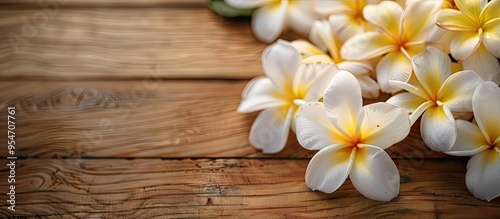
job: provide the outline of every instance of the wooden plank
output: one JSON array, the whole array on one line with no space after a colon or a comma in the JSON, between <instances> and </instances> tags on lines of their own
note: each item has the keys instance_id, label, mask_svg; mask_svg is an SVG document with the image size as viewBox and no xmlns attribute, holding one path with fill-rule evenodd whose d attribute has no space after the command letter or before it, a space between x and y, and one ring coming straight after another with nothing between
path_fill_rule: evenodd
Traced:
<instances>
[{"instance_id":1,"label":"wooden plank","mask_svg":"<svg viewBox=\"0 0 500 219\"><path fill-rule=\"evenodd\" d=\"M143 0L139 1L135 0L1 0L0 5L9 6L16 5L14 6L33 7L46 8L47 6L52 8L57 6L62 7L121 7L125 6L138 7L146 7L180 5L186 5L184 6L193 5L205 5L208 0Z\"/></svg>"},{"instance_id":2,"label":"wooden plank","mask_svg":"<svg viewBox=\"0 0 500 219\"><path fill-rule=\"evenodd\" d=\"M262 74L261 54L266 45L256 41L252 35L248 20L224 20L204 7L180 8L159 7L137 10L132 8L60 9L49 16L42 10L0 10L0 80L26 79L31 80L61 80L142 79L147 72L148 66L160 66L159 77L166 78L247 78Z\"/></svg>"},{"instance_id":3,"label":"wooden plank","mask_svg":"<svg viewBox=\"0 0 500 219\"><path fill-rule=\"evenodd\" d=\"M282 152L275 155L264 155L248 144L249 129L258 113L241 115L235 111L241 99L241 92L248 81L192 80L188 81L176 80L156 81L154 71L151 74L142 81L98 82L0 82L0 123L5 124L6 107L13 106L17 107L16 121L17 155L31 157L274 157L309 158L315 153L301 148L293 134L289 138L288 144ZM418 123L405 140L389 149L388 153L394 158L402 157L415 159L448 157L446 155L429 150L421 140ZM0 126L0 139L6 137L6 126ZM0 148L0 156L6 156L6 148ZM388 97L382 96L380 102ZM368 103L375 101L364 101Z\"/></svg>"},{"instance_id":4,"label":"wooden plank","mask_svg":"<svg viewBox=\"0 0 500 219\"><path fill-rule=\"evenodd\" d=\"M428 159L416 167L404 159L396 160L401 176L400 196L388 203L373 201L359 194L348 179L335 193L327 194L312 191L305 186L304 175L308 160L239 159L164 160L156 159L139 160L105 159L94 160L80 159L30 159L17 161L16 178L16 216L35 216L115 218L191 217L249 217L264 216L273 218L280 217L294 218L299 217L334 217L338 216L357 217L375 217L386 218L411 216L416 217L452 218L459 217L471 218L479 215L483 218L498 218L500 214L500 200L496 199L490 203L474 198L467 189L465 184L466 160L442 160ZM1 202L0 215L13 215L6 208L7 203ZM1 176L7 176L9 170L3 160L0 170ZM0 189L3 193L8 191L8 184L6 180L0 180Z\"/></svg>"}]
</instances>

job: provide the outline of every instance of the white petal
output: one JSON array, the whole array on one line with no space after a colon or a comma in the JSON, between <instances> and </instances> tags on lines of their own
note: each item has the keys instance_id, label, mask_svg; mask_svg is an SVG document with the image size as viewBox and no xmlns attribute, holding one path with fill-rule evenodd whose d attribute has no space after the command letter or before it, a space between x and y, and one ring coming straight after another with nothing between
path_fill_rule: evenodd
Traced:
<instances>
[{"instance_id":1,"label":"white petal","mask_svg":"<svg viewBox=\"0 0 500 219\"><path fill-rule=\"evenodd\" d=\"M368 144L385 149L402 140L410 133L410 121L407 113L404 109L388 103L380 102L378 103L370 104L363 107L363 111L360 113L364 114L362 122L359 131L359 141L365 144Z\"/></svg>"},{"instance_id":2,"label":"white petal","mask_svg":"<svg viewBox=\"0 0 500 219\"><path fill-rule=\"evenodd\" d=\"M395 51L388 54L381 59L377 66L377 79L381 89L384 92L388 92L388 93L397 91L397 89L389 85L389 80L406 81L408 80L411 74L412 70L412 63L403 53L399 51Z\"/></svg>"},{"instance_id":3,"label":"white petal","mask_svg":"<svg viewBox=\"0 0 500 219\"><path fill-rule=\"evenodd\" d=\"M339 69L347 71L355 75L355 76L360 75L367 75L371 74L374 70L372 66L369 62L363 61L343 61L339 63L337 63Z\"/></svg>"},{"instance_id":4,"label":"white petal","mask_svg":"<svg viewBox=\"0 0 500 219\"><path fill-rule=\"evenodd\" d=\"M358 76L356 77L361 87L362 91L362 97L368 99L377 99L379 96L380 92L380 88L378 84L374 79L367 75L361 75L363 76Z\"/></svg>"},{"instance_id":5,"label":"white petal","mask_svg":"<svg viewBox=\"0 0 500 219\"><path fill-rule=\"evenodd\" d=\"M345 137L340 134L329 121L326 115L326 111L323 103L317 102L310 102L301 107L299 112L296 117L296 130L297 138L300 144L305 148L311 150L319 150L331 145L335 144L340 145L345 145L347 141Z\"/></svg>"},{"instance_id":6,"label":"white petal","mask_svg":"<svg viewBox=\"0 0 500 219\"><path fill-rule=\"evenodd\" d=\"M323 95L325 90L332 78L339 70L335 64L331 63L308 63L310 64L305 64L300 67L294 79L294 85L293 87L295 95L302 97L306 101L319 101Z\"/></svg>"},{"instance_id":7,"label":"white petal","mask_svg":"<svg viewBox=\"0 0 500 219\"><path fill-rule=\"evenodd\" d=\"M407 3L403 12L400 32L402 38L412 42L418 41L422 41L426 39L431 32L435 25L435 20L437 12L440 10L443 3L440 1L419 1L417 2Z\"/></svg>"},{"instance_id":8,"label":"white petal","mask_svg":"<svg viewBox=\"0 0 500 219\"><path fill-rule=\"evenodd\" d=\"M431 149L435 151L449 151L455 142L457 134L455 127L455 121L453 115L445 105L435 107L431 107L427 109L422 117L421 122L421 132L422 138L426 145Z\"/></svg>"},{"instance_id":9,"label":"white petal","mask_svg":"<svg viewBox=\"0 0 500 219\"><path fill-rule=\"evenodd\" d=\"M341 49L341 55L344 59L357 61L361 61L370 59L381 56L389 52L396 50L394 40L387 36L375 31L356 34L345 42Z\"/></svg>"},{"instance_id":10,"label":"white petal","mask_svg":"<svg viewBox=\"0 0 500 219\"><path fill-rule=\"evenodd\" d=\"M454 1L460 11L466 16L472 19L478 19L482 10L485 6L487 2L487 0L456 0Z\"/></svg>"},{"instance_id":11,"label":"white petal","mask_svg":"<svg viewBox=\"0 0 500 219\"><path fill-rule=\"evenodd\" d=\"M326 53L325 52L316 46L307 41L298 39L300 40L295 40L291 42L290 41L290 45L294 47L300 54L306 57L314 55L322 54Z\"/></svg>"},{"instance_id":12,"label":"white petal","mask_svg":"<svg viewBox=\"0 0 500 219\"><path fill-rule=\"evenodd\" d=\"M353 36L357 34L361 33L365 30L364 26L369 25L368 22L364 21L364 22L357 19L351 15L349 14L341 13L337 13L339 14L331 14L329 17L329 21L331 25L333 33L337 36L340 41L344 42L346 41Z\"/></svg>"},{"instance_id":13,"label":"white petal","mask_svg":"<svg viewBox=\"0 0 500 219\"><path fill-rule=\"evenodd\" d=\"M492 200L500 195L500 186L498 186L500 181L500 161L499 152L493 149L488 149L477 154L470 159L467 165L466 183L467 187L471 193L473 193L475 197L489 201Z\"/></svg>"},{"instance_id":14,"label":"white petal","mask_svg":"<svg viewBox=\"0 0 500 219\"><path fill-rule=\"evenodd\" d=\"M463 61L463 65L464 69L472 70L478 74L484 81L492 81L498 84L500 83L500 65L498 59L497 59L489 53L482 44L472 55Z\"/></svg>"},{"instance_id":15,"label":"white petal","mask_svg":"<svg viewBox=\"0 0 500 219\"><path fill-rule=\"evenodd\" d=\"M456 120L455 122L457 133L457 137L455 143L450 151L446 151L445 153L456 156L471 156L485 150L489 148L489 144L484 137L477 125L467 121L461 120Z\"/></svg>"},{"instance_id":16,"label":"white petal","mask_svg":"<svg viewBox=\"0 0 500 219\"><path fill-rule=\"evenodd\" d=\"M264 72L271 80L277 87L283 90L283 92L287 92L287 87L292 85L293 80L298 69L302 63L300 55L296 49L294 49L290 44L280 41L267 47L264 51L262 57L262 64Z\"/></svg>"},{"instance_id":17,"label":"white petal","mask_svg":"<svg viewBox=\"0 0 500 219\"><path fill-rule=\"evenodd\" d=\"M372 146L366 145L357 151L350 175L349 176L354 187L364 196L377 201L389 201L398 196L400 183L400 176L397 167L387 153L382 149Z\"/></svg>"},{"instance_id":18,"label":"white petal","mask_svg":"<svg viewBox=\"0 0 500 219\"><path fill-rule=\"evenodd\" d=\"M351 147L339 147L337 144L332 146L328 147L321 150L313 156L306 170L305 181L306 179L306 185L313 190L318 190L327 193L331 193L337 190L345 181L351 170L356 150Z\"/></svg>"},{"instance_id":19,"label":"white petal","mask_svg":"<svg viewBox=\"0 0 500 219\"><path fill-rule=\"evenodd\" d=\"M270 43L276 40L280 36L281 32L285 29L286 25L286 14L288 6L288 2L284 1L279 4L273 4L267 5L255 11L252 16L252 20L251 24L253 32L255 36L258 40L266 43Z\"/></svg>"},{"instance_id":20,"label":"white petal","mask_svg":"<svg viewBox=\"0 0 500 219\"><path fill-rule=\"evenodd\" d=\"M491 82L485 82L478 86L473 95L473 99L472 100L474 116L477 123L483 134L488 141L493 143L496 139L500 137L500 125L499 127L500 119L500 88L495 84Z\"/></svg>"},{"instance_id":21,"label":"white petal","mask_svg":"<svg viewBox=\"0 0 500 219\"><path fill-rule=\"evenodd\" d=\"M258 111L263 109L267 109L277 107L286 104L285 100L281 99L277 94L279 94L280 90L278 90L269 78L263 77L258 77L253 79L248 83L243 92L242 97L243 98L237 110L240 113L246 113Z\"/></svg>"},{"instance_id":22,"label":"white petal","mask_svg":"<svg viewBox=\"0 0 500 219\"><path fill-rule=\"evenodd\" d=\"M428 47L427 51L414 57L413 60L413 68L416 76L421 84L427 92L429 94L433 95L432 98L436 98L438 92L444 82L451 74L451 60L448 55L437 49L433 47Z\"/></svg>"},{"instance_id":23,"label":"white petal","mask_svg":"<svg viewBox=\"0 0 500 219\"><path fill-rule=\"evenodd\" d=\"M477 50L480 44L480 34L477 32L472 31L468 31L466 32L460 32L452 39L450 47L451 53L454 58L458 60L464 60L468 58L471 54Z\"/></svg>"},{"instance_id":24,"label":"white petal","mask_svg":"<svg viewBox=\"0 0 500 219\"><path fill-rule=\"evenodd\" d=\"M426 100L430 99L430 98L423 88L419 87L420 86L415 86L415 84L411 84L406 82L394 80L389 80L389 85L394 88L397 89L402 89L407 91L421 98ZM415 76L410 76L413 77Z\"/></svg>"},{"instance_id":25,"label":"white petal","mask_svg":"<svg viewBox=\"0 0 500 219\"><path fill-rule=\"evenodd\" d=\"M262 149L264 153L276 153L281 151L284 147L288 138L290 127L291 121L293 118L293 109L291 108L279 107L281 108L277 108L267 109L261 112L257 117L252 125L249 138L250 144L259 149Z\"/></svg>"},{"instance_id":26,"label":"white petal","mask_svg":"<svg viewBox=\"0 0 500 219\"><path fill-rule=\"evenodd\" d=\"M363 12L363 17L369 22L393 37L399 37L399 22L401 17L402 11L402 7L395 2L389 1L383 1L376 5L368 5L364 7Z\"/></svg>"},{"instance_id":27,"label":"white petal","mask_svg":"<svg viewBox=\"0 0 500 219\"><path fill-rule=\"evenodd\" d=\"M264 6L268 4L272 3L272 0L254 0L250 1L246 0L223 0L230 6L236 8L256 8Z\"/></svg>"},{"instance_id":28,"label":"white petal","mask_svg":"<svg viewBox=\"0 0 500 219\"><path fill-rule=\"evenodd\" d=\"M296 1L289 3L289 8L287 12L287 22L290 26L293 31L302 35L307 36L310 31L312 25L315 20L320 17L314 12L312 7L313 5L313 1Z\"/></svg>"},{"instance_id":29,"label":"white petal","mask_svg":"<svg viewBox=\"0 0 500 219\"><path fill-rule=\"evenodd\" d=\"M453 74L446 80L441 88L438 93L438 99L446 105L451 111L456 112L472 112L472 96L477 86L482 83L482 79L474 72L469 70L465 70Z\"/></svg>"},{"instance_id":30,"label":"white petal","mask_svg":"<svg viewBox=\"0 0 500 219\"><path fill-rule=\"evenodd\" d=\"M477 27L473 19L463 15L463 13L457 10L453 9L443 9L437 13L436 20L436 24L440 27L447 30L454 31L477 31Z\"/></svg>"},{"instance_id":31,"label":"white petal","mask_svg":"<svg viewBox=\"0 0 500 219\"><path fill-rule=\"evenodd\" d=\"M331 29L330 25L328 21L321 21L317 20L319 21L315 21L311 29L311 31L309 35L310 40L316 45L317 45L324 50L327 49L332 57L334 57L334 60L340 60L339 49L339 47Z\"/></svg>"},{"instance_id":32,"label":"white petal","mask_svg":"<svg viewBox=\"0 0 500 219\"><path fill-rule=\"evenodd\" d=\"M427 100L408 92L404 92L404 93L397 94L388 99L386 102L397 106L401 107L406 110L406 111L410 117L414 115L416 116L415 114L416 110ZM420 116L418 114L417 118ZM413 123L410 124L413 125Z\"/></svg>"},{"instance_id":33,"label":"white petal","mask_svg":"<svg viewBox=\"0 0 500 219\"><path fill-rule=\"evenodd\" d=\"M327 116L337 129L347 135L346 137L354 137L358 114L362 109L362 95L360 86L353 74L346 71L340 70L333 78L326 90L324 96L324 102L327 114Z\"/></svg>"},{"instance_id":34,"label":"white petal","mask_svg":"<svg viewBox=\"0 0 500 219\"><path fill-rule=\"evenodd\" d=\"M484 30L483 41L483 43L487 50L494 56L498 58L500 58L500 16L496 19L489 22L483 26Z\"/></svg>"}]
</instances>

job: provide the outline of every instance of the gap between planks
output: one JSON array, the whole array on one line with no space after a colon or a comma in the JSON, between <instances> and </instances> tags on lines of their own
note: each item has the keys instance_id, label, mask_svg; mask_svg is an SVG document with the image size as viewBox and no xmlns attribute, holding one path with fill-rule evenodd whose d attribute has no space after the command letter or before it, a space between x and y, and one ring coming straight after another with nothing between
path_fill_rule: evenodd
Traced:
<instances>
[{"instance_id":1,"label":"gap between planks","mask_svg":"<svg viewBox=\"0 0 500 219\"><path fill-rule=\"evenodd\" d=\"M0 82L0 110L13 105L17 109L16 120L17 124L16 135L17 146L16 151L20 157L112 157L130 158L151 157L260 157L311 158L315 152L302 149L292 133L284 150L278 154L266 155L253 148L248 142L249 129L258 113L238 114L236 109L241 100L241 92L248 81L198 80L158 80L143 81L92 82ZM420 137L418 121L406 139L387 150L392 158L446 158L450 156L432 151L426 147ZM6 126L0 126L0 138L6 137ZM6 113L3 109L0 113L0 122L4 122ZM0 149L0 155L5 156L7 151ZM388 96L382 96L377 101L384 101ZM376 102L372 100L364 103Z\"/></svg>"}]
</instances>

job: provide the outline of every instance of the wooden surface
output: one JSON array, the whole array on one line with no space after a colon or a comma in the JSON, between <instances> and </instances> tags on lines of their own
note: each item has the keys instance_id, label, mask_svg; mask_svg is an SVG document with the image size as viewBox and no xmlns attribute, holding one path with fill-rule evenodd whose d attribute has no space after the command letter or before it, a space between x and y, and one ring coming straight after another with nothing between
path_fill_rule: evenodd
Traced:
<instances>
[{"instance_id":1,"label":"wooden surface","mask_svg":"<svg viewBox=\"0 0 500 219\"><path fill-rule=\"evenodd\" d=\"M262 74L260 55L265 46L252 37L248 19L222 19L207 9L203 0L86 1L77 0L58 3L57 13L47 19L46 24L36 26L37 32L31 36L23 35L24 22L43 10L36 0L7 1L0 2L0 124L6 124L6 107L16 106L16 154L19 158L16 171L16 213L9 211L5 199L0 206L0 217L13 216L67 218L118 218L269 217L333 217L337 216L394 218L399 217L434 218L496 218L500 217L500 201L485 202L474 198L465 187L466 158L458 158L430 151L420 139L418 122L404 141L390 148L388 152L398 166L401 176L400 196L388 203L372 201L359 194L348 180L337 192L330 194L312 191L305 186L304 171L315 152L302 149L292 134L284 151L273 155L263 154L248 144L248 132L257 113L242 115L236 112L243 88L250 78ZM0 194L8 193L6 149L6 125L0 125ZM11 45L13 35L25 40L15 48ZM383 95L379 100L384 101L389 96Z\"/></svg>"}]
</instances>

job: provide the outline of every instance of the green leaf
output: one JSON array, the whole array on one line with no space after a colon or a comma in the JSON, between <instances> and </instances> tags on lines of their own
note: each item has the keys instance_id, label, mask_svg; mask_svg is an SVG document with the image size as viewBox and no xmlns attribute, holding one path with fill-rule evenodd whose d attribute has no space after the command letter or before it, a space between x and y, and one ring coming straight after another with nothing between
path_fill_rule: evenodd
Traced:
<instances>
[{"instance_id":1,"label":"green leaf","mask_svg":"<svg viewBox=\"0 0 500 219\"><path fill-rule=\"evenodd\" d=\"M240 9L234 8L226 4L224 0L208 0L208 4L209 8L218 14L224 17L234 17L247 16L251 16L254 10L255 9Z\"/></svg>"}]
</instances>

